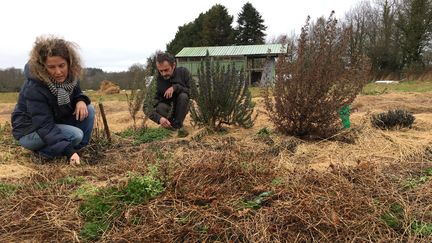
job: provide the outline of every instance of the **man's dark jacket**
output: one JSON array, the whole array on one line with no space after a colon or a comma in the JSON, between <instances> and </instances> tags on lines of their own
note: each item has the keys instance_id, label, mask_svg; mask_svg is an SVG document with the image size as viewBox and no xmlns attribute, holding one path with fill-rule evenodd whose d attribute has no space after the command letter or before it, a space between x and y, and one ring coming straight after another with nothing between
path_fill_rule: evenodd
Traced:
<instances>
[{"instance_id":1,"label":"man's dark jacket","mask_svg":"<svg viewBox=\"0 0 432 243\"><path fill-rule=\"evenodd\" d=\"M156 92L154 105L153 110L151 114L147 114L152 121L159 123L161 116L154 111L158 103L163 102L169 104L171 104L180 93L186 93L190 98L190 92L191 76L189 72L186 68L182 67L176 67L170 79L166 80L159 74L156 81ZM164 97L166 90L171 87L175 89L172 97L169 100Z\"/></svg>"}]
</instances>

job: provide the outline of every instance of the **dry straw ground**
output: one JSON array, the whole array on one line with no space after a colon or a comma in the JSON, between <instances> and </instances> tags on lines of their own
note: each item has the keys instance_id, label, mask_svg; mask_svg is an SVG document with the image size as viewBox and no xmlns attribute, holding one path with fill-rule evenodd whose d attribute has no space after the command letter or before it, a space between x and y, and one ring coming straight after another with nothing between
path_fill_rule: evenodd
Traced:
<instances>
[{"instance_id":1,"label":"dry straw ground","mask_svg":"<svg viewBox=\"0 0 432 243\"><path fill-rule=\"evenodd\" d=\"M99 189L124 186L129 172L146 174L150 165L157 165L159 178L164 182L165 191L147 202L125 206L110 218L109 227L100 233L98 241L143 242L312 242L391 242L395 241L418 242L432 242L432 147L431 138L432 118L431 93L392 93L375 96L360 96L353 105L352 128L330 139L322 141L305 141L272 133L257 136L259 130L266 127L272 132L272 127L263 113L262 101L257 97L258 120L252 129L229 128L226 134L210 134L194 140L204 131L187 126L192 134L186 138L172 138L140 145L116 136L112 145L103 146L96 144L86 151L84 157L85 165L78 167L69 166L63 161L47 164L37 164L28 151L17 146L10 136L10 129L6 124L1 127L0 151L0 242L87 241L81 232L86 222L80 213L80 208L86 199L78 194L86 188ZM412 129L382 131L371 127L369 120L372 113L386 110L391 108L403 108L414 112L416 120ZM132 125L125 102L109 101L104 103L111 128L117 133ZM0 120L2 125L8 120L13 104L1 104Z\"/></svg>"}]
</instances>

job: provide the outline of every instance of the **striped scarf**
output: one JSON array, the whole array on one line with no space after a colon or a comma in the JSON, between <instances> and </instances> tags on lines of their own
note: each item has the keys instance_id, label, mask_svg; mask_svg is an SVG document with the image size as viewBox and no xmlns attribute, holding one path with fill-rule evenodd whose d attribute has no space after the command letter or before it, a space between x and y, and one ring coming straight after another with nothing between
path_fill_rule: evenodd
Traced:
<instances>
[{"instance_id":1,"label":"striped scarf","mask_svg":"<svg viewBox=\"0 0 432 243\"><path fill-rule=\"evenodd\" d=\"M50 78L50 82L47 83L48 86L50 91L53 95L57 97L58 106L67 105L70 103L70 96L77 85L77 80L70 81L69 79L65 80L65 82L61 83L59 83L52 78Z\"/></svg>"}]
</instances>

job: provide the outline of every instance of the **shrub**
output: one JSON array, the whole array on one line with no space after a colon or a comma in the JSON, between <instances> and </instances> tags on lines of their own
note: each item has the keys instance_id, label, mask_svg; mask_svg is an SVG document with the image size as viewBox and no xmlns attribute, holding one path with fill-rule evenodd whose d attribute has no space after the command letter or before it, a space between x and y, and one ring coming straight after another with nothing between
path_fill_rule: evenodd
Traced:
<instances>
[{"instance_id":1,"label":"shrub","mask_svg":"<svg viewBox=\"0 0 432 243\"><path fill-rule=\"evenodd\" d=\"M158 101L155 97L156 92L157 88L157 73L153 74L153 77L149 84L148 84L146 93L144 98L143 105L143 111L147 118L148 117L154 112L154 109Z\"/></svg>"},{"instance_id":2,"label":"shrub","mask_svg":"<svg viewBox=\"0 0 432 243\"><path fill-rule=\"evenodd\" d=\"M323 137L329 137L339 130L340 126L338 110L351 104L366 83L368 67L366 59L361 56L350 55L348 51L348 45L350 29L339 28L332 12L327 21L323 18L319 18L315 24L309 24L309 18L302 29L300 37L296 45L292 44L287 46L287 53L278 57L276 68L276 78L271 97L269 88L263 93L267 112L278 131L284 134L301 137L309 135Z\"/></svg>"},{"instance_id":3,"label":"shrub","mask_svg":"<svg viewBox=\"0 0 432 243\"><path fill-rule=\"evenodd\" d=\"M144 77L139 77L140 73L136 72L135 72L133 81L131 86L132 86L130 95L129 96L126 92L126 98L128 106L128 110L130 115L133 120L133 125L134 129L137 129L136 122L136 116L140 110L146 95L146 79L147 73L144 73ZM144 119L144 126L146 119Z\"/></svg>"},{"instance_id":4,"label":"shrub","mask_svg":"<svg viewBox=\"0 0 432 243\"><path fill-rule=\"evenodd\" d=\"M217 62L211 61L208 52L205 60L201 62L201 66L198 72L198 84L196 90L192 92L195 97L190 109L193 125L206 126L215 131L219 131L223 124L232 125L236 125L247 128L253 126L254 118L252 117L253 109L255 105L252 101L250 92L248 88L248 83L242 70L240 71L236 70L234 65L222 66Z\"/></svg>"},{"instance_id":5,"label":"shrub","mask_svg":"<svg viewBox=\"0 0 432 243\"><path fill-rule=\"evenodd\" d=\"M386 129L397 128L406 127L411 128L415 118L411 113L405 110L397 109L393 109L395 110L390 110L386 112L383 112L378 114L372 115L371 120L372 125L375 127L382 129Z\"/></svg>"}]
</instances>

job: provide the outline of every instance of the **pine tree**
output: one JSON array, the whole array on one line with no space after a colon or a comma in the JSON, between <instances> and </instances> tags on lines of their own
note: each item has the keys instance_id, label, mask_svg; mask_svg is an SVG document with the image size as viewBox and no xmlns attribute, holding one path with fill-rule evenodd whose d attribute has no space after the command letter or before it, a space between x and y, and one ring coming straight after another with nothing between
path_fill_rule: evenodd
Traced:
<instances>
[{"instance_id":1,"label":"pine tree","mask_svg":"<svg viewBox=\"0 0 432 243\"><path fill-rule=\"evenodd\" d=\"M265 35L264 31L268 28L263 24L264 21L258 11L253 7L251 3L247 2L243 7L242 10L238 16L238 20L237 21L238 25L235 31L236 35L235 40L236 44L240 45L263 44Z\"/></svg>"},{"instance_id":2,"label":"pine tree","mask_svg":"<svg viewBox=\"0 0 432 243\"><path fill-rule=\"evenodd\" d=\"M250 92L248 88L248 83L242 70L239 72L235 69L234 65L225 67L220 66L218 62L211 61L208 53L198 72L198 85L197 90L192 90L195 96L190 109L193 123L200 126L206 126L213 130L218 131L221 129L223 124L232 125L236 125L247 128L252 127L254 120L252 115L255 104L252 101Z\"/></svg>"},{"instance_id":3,"label":"pine tree","mask_svg":"<svg viewBox=\"0 0 432 243\"><path fill-rule=\"evenodd\" d=\"M231 25L233 21L233 16L229 15L227 9L222 5L216 4L206 13L203 19L202 28L202 46L223 46L230 45L234 43L234 31Z\"/></svg>"},{"instance_id":4,"label":"pine tree","mask_svg":"<svg viewBox=\"0 0 432 243\"><path fill-rule=\"evenodd\" d=\"M212 46L232 45L234 42L234 31L231 25L233 21L233 17L229 15L227 10L223 5L217 4L206 12L199 15L194 21L179 27L174 39L167 44L167 52L171 53L175 55L185 47Z\"/></svg>"}]
</instances>

